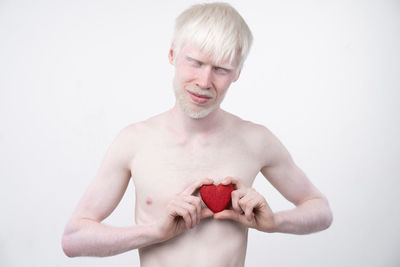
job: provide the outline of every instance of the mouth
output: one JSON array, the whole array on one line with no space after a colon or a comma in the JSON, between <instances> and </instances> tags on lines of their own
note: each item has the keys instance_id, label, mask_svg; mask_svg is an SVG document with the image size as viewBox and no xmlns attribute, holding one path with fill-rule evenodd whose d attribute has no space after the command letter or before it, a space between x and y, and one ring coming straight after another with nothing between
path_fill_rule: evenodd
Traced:
<instances>
[{"instance_id":1,"label":"mouth","mask_svg":"<svg viewBox=\"0 0 400 267\"><path fill-rule=\"evenodd\" d=\"M205 95L198 94L193 92L187 91L189 94L192 100L197 103L202 104L203 104L209 101L212 97Z\"/></svg>"}]
</instances>

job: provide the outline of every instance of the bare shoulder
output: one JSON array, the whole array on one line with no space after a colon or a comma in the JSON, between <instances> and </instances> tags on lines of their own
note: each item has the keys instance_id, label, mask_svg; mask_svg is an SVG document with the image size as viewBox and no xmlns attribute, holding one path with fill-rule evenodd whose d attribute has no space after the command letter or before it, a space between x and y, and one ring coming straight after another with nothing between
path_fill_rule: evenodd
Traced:
<instances>
[{"instance_id":1,"label":"bare shoulder","mask_svg":"<svg viewBox=\"0 0 400 267\"><path fill-rule=\"evenodd\" d=\"M114 142L117 142L125 144L123 145L133 144L138 140L143 133L144 129L143 124L142 122L137 122L128 125L121 129L117 135Z\"/></svg>"},{"instance_id":2,"label":"bare shoulder","mask_svg":"<svg viewBox=\"0 0 400 267\"><path fill-rule=\"evenodd\" d=\"M112 163L113 166L121 166L121 168L126 170L130 169L131 164L138 152L142 149L145 144L149 139L152 132L156 132L153 129L154 120L151 118L146 120L129 124L120 130L109 147L106 154L104 162Z\"/></svg>"},{"instance_id":3,"label":"bare shoulder","mask_svg":"<svg viewBox=\"0 0 400 267\"><path fill-rule=\"evenodd\" d=\"M234 126L237 130L243 143L256 154L264 166L273 164L277 161L281 161L282 159L290 157L289 153L281 142L275 134L269 129L266 126L246 120L240 118L235 116L234 121Z\"/></svg>"},{"instance_id":4,"label":"bare shoulder","mask_svg":"<svg viewBox=\"0 0 400 267\"><path fill-rule=\"evenodd\" d=\"M138 122L132 123L121 129L119 135L122 138L126 138L127 140L136 141L134 140L141 142L142 139L148 137L150 133L154 132L161 124L163 119L164 114L159 114L142 121Z\"/></svg>"},{"instance_id":5,"label":"bare shoulder","mask_svg":"<svg viewBox=\"0 0 400 267\"><path fill-rule=\"evenodd\" d=\"M278 140L276 137L266 126L246 120L242 119L235 115L230 114L232 123L231 122L231 127L238 130L236 132L240 134L241 138L245 139L248 142L252 143L258 147L267 145Z\"/></svg>"}]
</instances>

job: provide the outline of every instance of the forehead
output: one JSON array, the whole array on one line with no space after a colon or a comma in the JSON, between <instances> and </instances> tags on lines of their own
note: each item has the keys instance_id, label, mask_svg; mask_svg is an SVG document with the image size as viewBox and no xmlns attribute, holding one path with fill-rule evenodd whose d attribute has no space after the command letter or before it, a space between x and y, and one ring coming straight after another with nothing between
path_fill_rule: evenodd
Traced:
<instances>
[{"instance_id":1,"label":"forehead","mask_svg":"<svg viewBox=\"0 0 400 267\"><path fill-rule=\"evenodd\" d=\"M216 60L216 56L211 52L207 52L194 45L184 45L180 53L181 55L185 57L189 57L200 61L205 63L214 65L215 66L223 66L231 68L236 68L238 63L237 64L237 59L236 55L234 56L232 62L229 58L225 58L221 60Z\"/></svg>"}]
</instances>

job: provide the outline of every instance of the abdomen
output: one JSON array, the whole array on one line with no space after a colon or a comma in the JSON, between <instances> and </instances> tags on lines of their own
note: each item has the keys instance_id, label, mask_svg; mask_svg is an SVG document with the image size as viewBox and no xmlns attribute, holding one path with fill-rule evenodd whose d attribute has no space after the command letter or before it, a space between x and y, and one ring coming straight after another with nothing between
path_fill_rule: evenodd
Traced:
<instances>
[{"instance_id":1,"label":"abdomen","mask_svg":"<svg viewBox=\"0 0 400 267\"><path fill-rule=\"evenodd\" d=\"M139 250L140 259L142 267L155 267L159 266L184 267L205 267L203 266L212 267L231 266L233 267L244 266L247 244L247 228L235 222L226 220L218 221L210 218L208 219L203 219L201 223L193 229L187 231L176 237L165 242L153 245Z\"/></svg>"}]
</instances>

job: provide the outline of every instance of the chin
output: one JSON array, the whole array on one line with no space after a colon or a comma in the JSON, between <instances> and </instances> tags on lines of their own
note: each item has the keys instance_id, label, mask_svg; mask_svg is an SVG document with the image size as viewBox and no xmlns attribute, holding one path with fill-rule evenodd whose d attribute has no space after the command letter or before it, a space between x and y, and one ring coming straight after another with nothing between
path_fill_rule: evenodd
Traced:
<instances>
[{"instance_id":1,"label":"chin","mask_svg":"<svg viewBox=\"0 0 400 267\"><path fill-rule=\"evenodd\" d=\"M180 106L182 107L185 114L191 118L196 119L201 119L206 117L218 107L216 106L211 106L207 108L199 109L201 110L195 110L191 109L186 105L184 104Z\"/></svg>"},{"instance_id":2,"label":"chin","mask_svg":"<svg viewBox=\"0 0 400 267\"><path fill-rule=\"evenodd\" d=\"M191 102L190 98L185 98L185 94L180 90L178 90L175 86L174 91L176 99L176 100L184 113L185 114L189 117L193 119L201 119L206 117L218 108L223 99L225 94L220 98L218 99L212 99L216 102L210 104L210 106L206 107L199 106Z\"/></svg>"}]
</instances>

